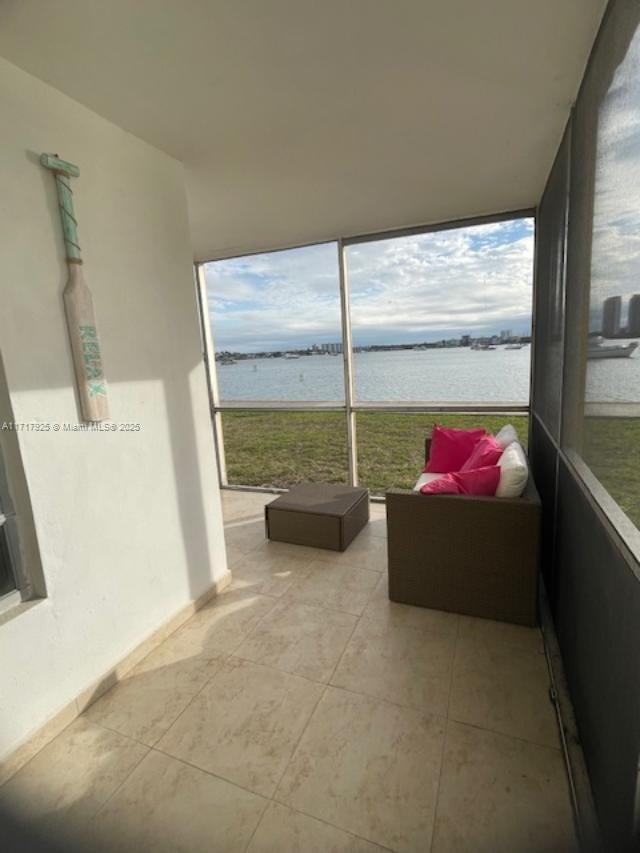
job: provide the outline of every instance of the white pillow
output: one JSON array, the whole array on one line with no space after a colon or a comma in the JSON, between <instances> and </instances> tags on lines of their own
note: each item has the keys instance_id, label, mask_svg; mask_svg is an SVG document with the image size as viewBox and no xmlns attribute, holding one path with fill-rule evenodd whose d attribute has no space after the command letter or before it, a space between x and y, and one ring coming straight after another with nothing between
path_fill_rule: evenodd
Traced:
<instances>
[{"instance_id":1,"label":"white pillow","mask_svg":"<svg viewBox=\"0 0 640 853\"><path fill-rule=\"evenodd\" d=\"M528 465L525 453L518 441L512 441L503 452L497 463L501 470L499 483L496 492L496 497L513 498L521 496L527 484L528 478Z\"/></svg>"},{"instance_id":2,"label":"white pillow","mask_svg":"<svg viewBox=\"0 0 640 853\"><path fill-rule=\"evenodd\" d=\"M428 473L426 472L421 474L416 483L413 489L414 491L419 492L422 486L435 480L444 475L440 473Z\"/></svg>"},{"instance_id":3,"label":"white pillow","mask_svg":"<svg viewBox=\"0 0 640 853\"><path fill-rule=\"evenodd\" d=\"M496 434L495 439L504 450L513 442L518 440L518 435L516 430L513 425L507 424L502 427L500 431Z\"/></svg>"}]
</instances>

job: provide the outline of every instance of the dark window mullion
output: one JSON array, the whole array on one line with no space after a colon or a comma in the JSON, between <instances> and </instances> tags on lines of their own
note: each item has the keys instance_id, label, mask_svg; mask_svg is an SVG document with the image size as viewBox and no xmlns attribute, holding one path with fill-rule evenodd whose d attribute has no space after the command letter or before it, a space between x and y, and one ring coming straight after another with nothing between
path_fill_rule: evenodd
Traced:
<instances>
[{"instance_id":1,"label":"dark window mullion","mask_svg":"<svg viewBox=\"0 0 640 853\"><path fill-rule=\"evenodd\" d=\"M16 589L16 583L13 568L13 562L8 537L8 531L7 520L0 510L0 597Z\"/></svg>"}]
</instances>

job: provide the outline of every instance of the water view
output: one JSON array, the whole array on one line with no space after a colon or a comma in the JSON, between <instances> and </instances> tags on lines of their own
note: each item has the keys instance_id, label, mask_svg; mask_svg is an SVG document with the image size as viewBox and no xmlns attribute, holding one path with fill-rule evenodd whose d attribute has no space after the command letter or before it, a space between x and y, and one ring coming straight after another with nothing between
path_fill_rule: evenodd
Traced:
<instances>
[{"instance_id":1,"label":"water view","mask_svg":"<svg viewBox=\"0 0 640 853\"><path fill-rule=\"evenodd\" d=\"M376 401L489 403L527 405L529 397L530 347L526 344L522 349L514 350L500 346L488 351L474 350L468 347L354 353L356 399L366 402ZM314 356L244 359L228 365L218 365L218 377L222 401L342 401L344 397L344 372L342 356ZM636 353L632 358L593 361L589 363L588 398L589 402L635 402L640 400L640 358Z\"/></svg>"},{"instance_id":2,"label":"water view","mask_svg":"<svg viewBox=\"0 0 640 853\"><path fill-rule=\"evenodd\" d=\"M514 423L525 446L528 438L528 417L524 414L474 414L479 406L527 407L529 403L533 233L532 219L516 219L429 233L392 237L346 246L345 253L352 335L355 403L452 404L469 408L466 413L422 413L359 411L355 418L358 478L377 495L391 486L410 488L424 464L424 441L435 421L462 428L481 426L495 433L507 420ZM343 411L266 411L262 403L342 403L344 399L344 365L340 344L342 327L337 245L329 243L208 263L206 268L208 304L216 353L216 368L222 404L246 405L246 409L224 412L222 419L228 481L232 484L286 487L303 480L345 483L349 478L346 420ZM640 524L637 457L640 402L640 302L635 255L617 251L626 238L612 226L623 219L597 196L602 224L594 239L608 262L593 269L588 325L584 330L584 357L577 373L565 381L580 383L580 416L566 438L626 514ZM555 404L557 430L563 375L564 294L559 292L540 321L547 332L538 372L544 383L536 395Z\"/></svg>"},{"instance_id":3,"label":"water view","mask_svg":"<svg viewBox=\"0 0 640 853\"><path fill-rule=\"evenodd\" d=\"M528 400L529 368L529 346L519 350L496 349L489 351L473 351L468 348L364 352L354 353L354 375L356 398L363 401L444 402L502 402L526 404ZM244 400L339 401L344 400L344 370L342 356L304 356L297 359L277 358L249 359L217 368L222 401Z\"/></svg>"}]
</instances>

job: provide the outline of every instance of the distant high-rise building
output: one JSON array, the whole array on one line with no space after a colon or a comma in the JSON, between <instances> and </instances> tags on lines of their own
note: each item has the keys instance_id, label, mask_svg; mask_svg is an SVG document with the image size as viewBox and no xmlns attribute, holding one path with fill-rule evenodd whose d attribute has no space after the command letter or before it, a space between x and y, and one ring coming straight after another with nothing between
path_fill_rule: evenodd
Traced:
<instances>
[{"instance_id":1,"label":"distant high-rise building","mask_svg":"<svg viewBox=\"0 0 640 853\"><path fill-rule=\"evenodd\" d=\"M606 299L603 304L602 336L610 338L618 336L620 332L621 306L621 296L614 296Z\"/></svg>"},{"instance_id":2,"label":"distant high-rise building","mask_svg":"<svg viewBox=\"0 0 640 853\"><path fill-rule=\"evenodd\" d=\"M513 337L512 330L508 329L509 330L504 330L500 332L500 341L504 343L505 342L509 340Z\"/></svg>"},{"instance_id":3,"label":"distant high-rise building","mask_svg":"<svg viewBox=\"0 0 640 853\"><path fill-rule=\"evenodd\" d=\"M631 337L640 337L640 294L635 294L629 299L628 314L628 335Z\"/></svg>"},{"instance_id":4,"label":"distant high-rise building","mask_svg":"<svg viewBox=\"0 0 640 853\"><path fill-rule=\"evenodd\" d=\"M342 343L330 343L322 345L322 351L335 354L339 354L342 353Z\"/></svg>"}]
</instances>

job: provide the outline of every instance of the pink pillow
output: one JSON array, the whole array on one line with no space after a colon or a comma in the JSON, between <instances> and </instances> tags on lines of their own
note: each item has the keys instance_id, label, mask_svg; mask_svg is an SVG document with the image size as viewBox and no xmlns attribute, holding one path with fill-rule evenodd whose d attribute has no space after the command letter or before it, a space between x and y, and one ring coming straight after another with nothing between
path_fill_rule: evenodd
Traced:
<instances>
[{"instance_id":1,"label":"pink pillow","mask_svg":"<svg viewBox=\"0 0 640 853\"><path fill-rule=\"evenodd\" d=\"M455 477L453 472L448 474L444 474L436 479L424 484L420 489L421 494L462 494L461 488Z\"/></svg>"},{"instance_id":2,"label":"pink pillow","mask_svg":"<svg viewBox=\"0 0 640 853\"><path fill-rule=\"evenodd\" d=\"M500 480L500 467L495 465L464 471L448 473L424 485L420 490L422 494L460 494L486 496L494 496Z\"/></svg>"},{"instance_id":3,"label":"pink pillow","mask_svg":"<svg viewBox=\"0 0 640 853\"><path fill-rule=\"evenodd\" d=\"M486 431L480 428L468 430L442 427L435 424L432 431L431 443L429 459L424 471L428 473L447 473L459 471L470 455L481 438L486 435Z\"/></svg>"},{"instance_id":4,"label":"pink pillow","mask_svg":"<svg viewBox=\"0 0 640 853\"><path fill-rule=\"evenodd\" d=\"M492 435L484 435L475 446L470 456L460 469L461 472L496 465L503 452L503 448Z\"/></svg>"}]
</instances>

